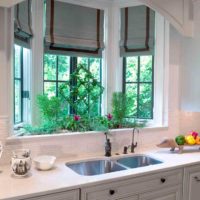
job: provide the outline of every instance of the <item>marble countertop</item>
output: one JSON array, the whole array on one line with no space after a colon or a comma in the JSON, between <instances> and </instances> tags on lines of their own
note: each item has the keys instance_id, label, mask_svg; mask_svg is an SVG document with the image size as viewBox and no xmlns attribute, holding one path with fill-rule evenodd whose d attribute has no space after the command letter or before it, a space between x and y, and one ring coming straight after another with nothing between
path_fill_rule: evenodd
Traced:
<instances>
[{"instance_id":1,"label":"marble countertop","mask_svg":"<svg viewBox=\"0 0 200 200\"><path fill-rule=\"evenodd\" d=\"M39 171L32 167L31 172L28 177L21 178L17 178L12 175L11 171L10 166L0 166L0 200L3 199L15 200L20 199L47 194L50 193L64 191L85 187L92 185L108 182L110 182L117 179L122 180L125 178L129 178L154 173L158 171L167 170L173 169L195 164L200 164L200 152L193 152L192 149L187 151L182 154L172 153L167 149L156 149L158 150L144 152L140 152L140 154L145 154L164 162L161 164L154 165L138 168L125 170L112 173L105 174L93 176L82 176L77 174L70 169L65 166L65 162L75 161L74 160L65 158L58 160L57 161L54 169L47 171ZM124 156L130 156L130 154ZM103 158L98 156L97 158ZM82 157L81 160L85 160ZM91 159L92 157L88 158L87 159Z\"/></svg>"}]
</instances>

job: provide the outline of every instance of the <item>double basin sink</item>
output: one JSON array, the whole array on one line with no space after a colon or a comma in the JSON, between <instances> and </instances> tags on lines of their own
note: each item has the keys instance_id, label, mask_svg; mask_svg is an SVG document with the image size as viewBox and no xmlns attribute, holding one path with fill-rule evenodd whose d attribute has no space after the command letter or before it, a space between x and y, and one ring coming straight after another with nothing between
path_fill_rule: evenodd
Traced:
<instances>
[{"instance_id":1,"label":"double basin sink","mask_svg":"<svg viewBox=\"0 0 200 200\"><path fill-rule=\"evenodd\" d=\"M73 163L66 163L66 166L73 170L75 172L80 175L89 176L97 175L114 172L131 169L134 168L149 166L150 165L161 164L162 162L149 156L145 155L135 155L131 156L113 159L102 159L96 160L96 159L84 161L81 161Z\"/></svg>"}]
</instances>

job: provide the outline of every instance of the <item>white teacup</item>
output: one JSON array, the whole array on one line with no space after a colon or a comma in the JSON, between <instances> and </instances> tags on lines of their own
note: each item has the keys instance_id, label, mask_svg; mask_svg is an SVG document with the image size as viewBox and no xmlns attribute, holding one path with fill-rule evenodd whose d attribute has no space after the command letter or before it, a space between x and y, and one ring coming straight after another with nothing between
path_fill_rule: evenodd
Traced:
<instances>
[{"instance_id":1,"label":"white teacup","mask_svg":"<svg viewBox=\"0 0 200 200\"><path fill-rule=\"evenodd\" d=\"M13 172L15 176L26 176L30 170L31 168L31 163L32 163L30 155L30 150L28 149L20 149L13 151L13 156L11 160L11 164L12 172Z\"/></svg>"}]
</instances>

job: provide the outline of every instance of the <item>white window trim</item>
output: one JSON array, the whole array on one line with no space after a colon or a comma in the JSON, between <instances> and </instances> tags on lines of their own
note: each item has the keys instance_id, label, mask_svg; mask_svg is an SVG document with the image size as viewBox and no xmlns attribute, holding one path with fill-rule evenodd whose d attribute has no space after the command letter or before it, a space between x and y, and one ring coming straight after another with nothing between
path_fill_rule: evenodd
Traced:
<instances>
[{"instance_id":1,"label":"white window trim","mask_svg":"<svg viewBox=\"0 0 200 200\"><path fill-rule=\"evenodd\" d=\"M115 5L115 6L107 8L101 8L105 10L105 26L107 29L105 33L106 49L104 52L102 65L103 69L102 71L104 77L102 81L105 88L105 92L103 96L104 102L102 106L103 114L104 115L111 111L111 106L110 104L113 91L122 91L122 58L120 58L119 46L120 36L120 6ZM157 34L156 48L157 58L155 61L156 65L155 66L154 71L160 73L154 74L155 81L154 84L154 119L149 121L148 128L160 128L168 126L168 85L169 51L169 23L165 21L163 16L157 15L157 20L156 21L158 32L157 30L158 36ZM33 112L35 109L35 103L33 100L37 94L43 91L43 42L43 37L38 36L38 40L32 46L32 51L33 57L32 64L34 68L32 72L32 80L31 84L32 90L31 99L32 97L32 119L36 114L36 112ZM37 16L33 16L33 25L38 31L42 32L41 26L43 25L43 21L38 25L37 21L38 17L42 15L42 11L37 11ZM39 55L40 55L39 59L35 60L33 59ZM34 4L36 5L32 9L36 9L38 5ZM161 30L160 25L164 28ZM38 49L42 49L39 52ZM157 59L163 57L163 59ZM40 86L37 84L40 82ZM160 46L160 50L158 50Z\"/></svg>"},{"instance_id":2,"label":"white window trim","mask_svg":"<svg viewBox=\"0 0 200 200\"><path fill-rule=\"evenodd\" d=\"M154 104L153 113L154 117L153 120L149 120L149 126L160 127L164 126L168 126L168 81L169 59L169 24L164 18L164 17L157 13L156 14L155 18L156 28L156 35L154 65Z\"/></svg>"},{"instance_id":3,"label":"white window trim","mask_svg":"<svg viewBox=\"0 0 200 200\"><path fill-rule=\"evenodd\" d=\"M152 128L157 127L168 127L168 88L169 54L169 22L165 20L163 16L156 12L155 20L156 26L156 39L155 46L154 69L154 101L153 116L153 120L148 120L147 126ZM115 91L122 91L123 65L122 59L120 56L119 48L120 34L120 23L121 25L120 16L120 8L127 6L135 6L144 5L139 2L134 2L127 4L127 2L124 4L120 4L112 8L112 28L115 27L110 31L110 35L112 43L108 52L112 52L112 61L106 61L111 63L112 68L109 69L107 73L112 75L114 82L108 78L108 90L111 95ZM111 97L108 96L108 102L111 102ZM108 110L111 110L111 105L108 105Z\"/></svg>"}]
</instances>

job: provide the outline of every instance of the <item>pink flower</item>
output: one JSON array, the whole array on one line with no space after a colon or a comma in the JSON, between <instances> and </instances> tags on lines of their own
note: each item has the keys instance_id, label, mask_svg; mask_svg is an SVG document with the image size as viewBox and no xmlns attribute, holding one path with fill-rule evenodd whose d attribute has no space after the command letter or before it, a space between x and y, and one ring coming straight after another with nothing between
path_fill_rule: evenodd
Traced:
<instances>
[{"instance_id":1,"label":"pink flower","mask_svg":"<svg viewBox=\"0 0 200 200\"><path fill-rule=\"evenodd\" d=\"M79 121L81 117L78 115L74 115L74 119L75 121Z\"/></svg>"},{"instance_id":2,"label":"pink flower","mask_svg":"<svg viewBox=\"0 0 200 200\"><path fill-rule=\"evenodd\" d=\"M112 120L113 116L109 113L107 116L108 121L109 120Z\"/></svg>"}]
</instances>

